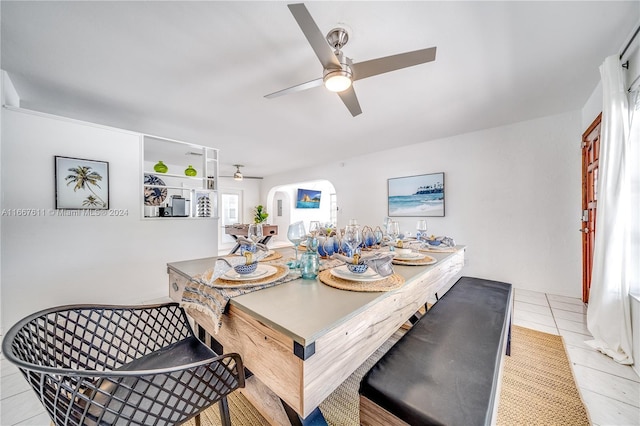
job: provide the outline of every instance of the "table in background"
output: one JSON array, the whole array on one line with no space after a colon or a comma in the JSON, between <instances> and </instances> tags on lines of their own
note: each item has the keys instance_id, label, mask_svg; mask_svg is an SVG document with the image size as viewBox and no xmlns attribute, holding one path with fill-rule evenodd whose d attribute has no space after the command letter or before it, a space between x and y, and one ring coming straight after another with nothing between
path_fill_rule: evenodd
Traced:
<instances>
[{"instance_id":1,"label":"table in background","mask_svg":"<svg viewBox=\"0 0 640 426\"><path fill-rule=\"evenodd\" d=\"M451 253L428 253L439 261L430 266L408 266L394 265L394 270L405 278L405 284L401 288L388 292L360 292L339 290L316 281L299 279L231 299L228 311L223 317L222 326L218 334L214 334L213 322L209 316L193 309L188 310L189 315L224 347L224 352L239 352L245 365L253 374L242 391L252 404L273 424L286 424L289 420L284 410L295 411L305 423L321 415L317 407L334 390L384 342L434 295L440 296L452 286L460 275L464 264L465 246L458 246L456 251ZM195 275L203 272L214 264L215 258L168 263L170 298L180 302L185 284Z\"/></svg>"},{"instance_id":2,"label":"table in background","mask_svg":"<svg viewBox=\"0 0 640 426\"><path fill-rule=\"evenodd\" d=\"M233 225L225 225L225 234L231 235L236 241L238 236L247 236L249 224L237 224ZM270 225L262 224L263 232L263 237L258 242L263 244L267 244L267 243L273 236L278 234L278 225ZM240 245L237 241L235 245L232 249L229 254L233 254L239 249Z\"/></svg>"}]
</instances>

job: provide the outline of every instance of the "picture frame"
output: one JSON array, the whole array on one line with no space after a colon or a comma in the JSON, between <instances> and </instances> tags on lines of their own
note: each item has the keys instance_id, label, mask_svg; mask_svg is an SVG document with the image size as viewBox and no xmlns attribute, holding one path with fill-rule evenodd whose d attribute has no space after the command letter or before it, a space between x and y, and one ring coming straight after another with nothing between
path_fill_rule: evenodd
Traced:
<instances>
[{"instance_id":1,"label":"picture frame","mask_svg":"<svg viewBox=\"0 0 640 426\"><path fill-rule=\"evenodd\" d=\"M55 209L88 210L109 210L109 162L61 156L55 156Z\"/></svg>"},{"instance_id":2,"label":"picture frame","mask_svg":"<svg viewBox=\"0 0 640 426\"><path fill-rule=\"evenodd\" d=\"M435 173L393 178L388 178L388 217L445 217L445 179L444 172Z\"/></svg>"},{"instance_id":3,"label":"picture frame","mask_svg":"<svg viewBox=\"0 0 640 426\"><path fill-rule=\"evenodd\" d=\"M302 189L298 189L297 193L296 204L296 208L320 208L321 193L323 192L316 190Z\"/></svg>"}]
</instances>

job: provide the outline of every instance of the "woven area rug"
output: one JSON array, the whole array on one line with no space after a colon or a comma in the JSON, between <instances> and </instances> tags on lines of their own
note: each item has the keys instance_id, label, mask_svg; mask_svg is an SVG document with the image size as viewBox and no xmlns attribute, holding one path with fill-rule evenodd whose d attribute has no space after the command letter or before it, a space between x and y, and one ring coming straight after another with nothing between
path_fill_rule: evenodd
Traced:
<instances>
[{"instance_id":1,"label":"woven area rug","mask_svg":"<svg viewBox=\"0 0 640 426\"><path fill-rule=\"evenodd\" d=\"M512 326L511 357L505 357L497 424L506 426L517 425L590 425L586 410L578 392L566 354L561 337L516 326ZM358 389L361 378L368 370L402 335L401 330L386 342L357 370L321 404L320 408L330 426L359 426L359 406ZM269 425L268 423L239 392L234 392L229 398L232 425L253 426ZM218 406L214 406L201 415L202 426L220 425ZM195 424L193 420L185 424L191 426Z\"/></svg>"}]
</instances>

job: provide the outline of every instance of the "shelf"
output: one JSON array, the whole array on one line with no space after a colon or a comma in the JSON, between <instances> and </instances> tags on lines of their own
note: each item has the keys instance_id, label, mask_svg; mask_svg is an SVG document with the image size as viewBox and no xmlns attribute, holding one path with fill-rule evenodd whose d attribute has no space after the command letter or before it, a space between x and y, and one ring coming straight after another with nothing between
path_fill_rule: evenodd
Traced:
<instances>
[{"instance_id":1,"label":"shelf","mask_svg":"<svg viewBox=\"0 0 640 426\"><path fill-rule=\"evenodd\" d=\"M185 179L196 180L210 180L212 181L216 179L213 177L191 176L167 173L160 173L153 171L146 171L143 173L148 174L152 174L159 177L165 176L168 177Z\"/></svg>"},{"instance_id":2,"label":"shelf","mask_svg":"<svg viewBox=\"0 0 640 426\"><path fill-rule=\"evenodd\" d=\"M187 219L218 219L218 209L217 189L218 181L218 153L217 149L145 134L142 139L142 158L141 199L142 209L141 216L146 220ZM160 207L173 207L174 197L179 196L190 201L186 205L189 216L182 217L178 216L172 217L145 216L145 208L144 195L149 189L166 189L166 197ZM145 175L152 175L160 179L165 185L151 184L145 184ZM168 173L158 173L153 168L161 160L168 168ZM190 166L197 170L197 176L187 176L182 172ZM208 194L207 198L211 201L202 201L200 211L194 204L204 194ZM202 213L203 211L208 212L211 216L197 216L198 212Z\"/></svg>"}]
</instances>

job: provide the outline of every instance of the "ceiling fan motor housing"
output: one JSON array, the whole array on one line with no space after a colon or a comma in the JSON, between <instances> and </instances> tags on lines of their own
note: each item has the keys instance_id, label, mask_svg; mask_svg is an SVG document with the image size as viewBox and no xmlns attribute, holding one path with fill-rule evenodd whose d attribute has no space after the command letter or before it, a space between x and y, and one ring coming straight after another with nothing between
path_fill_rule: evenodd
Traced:
<instances>
[{"instance_id":1,"label":"ceiling fan motor housing","mask_svg":"<svg viewBox=\"0 0 640 426\"><path fill-rule=\"evenodd\" d=\"M337 27L329 31L326 37L326 39L330 46L339 51L343 46L347 44L349 39L349 34L346 29L341 27Z\"/></svg>"}]
</instances>

